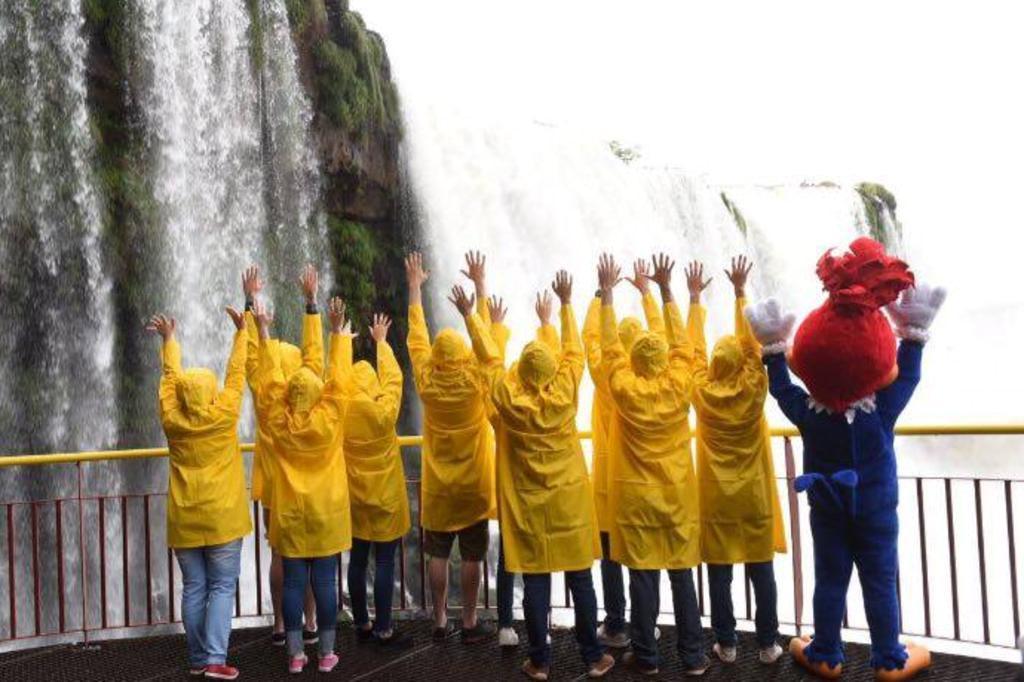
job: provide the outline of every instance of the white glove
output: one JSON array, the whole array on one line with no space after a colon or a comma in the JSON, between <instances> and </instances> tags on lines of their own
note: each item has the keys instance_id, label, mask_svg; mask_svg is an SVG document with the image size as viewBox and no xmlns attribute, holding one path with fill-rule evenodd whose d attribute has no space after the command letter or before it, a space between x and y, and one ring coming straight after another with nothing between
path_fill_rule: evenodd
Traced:
<instances>
[{"instance_id":1,"label":"white glove","mask_svg":"<svg viewBox=\"0 0 1024 682\"><path fill-rule=\"evenodd\" d=\"M762 354L767 355L785 352L788 340L795 324L795 315L791 313L785 314L781 311L779 304L774 298L770 298L763 302L747 306L744 313L754 335L762 346Z\"/></svg>"},{"instance_id":2,"label":"white glove","mask_svg":"<svg viewBox=\"0 0 1024 682\"><path fill-rule=\"evenodd\" d=\"M900 338L917 341L923 343L927 341L929 336L928 330L946 297L946 290L941 287L932 287L923 283L903 291L898 300L886 306L886 310Z\"/></svg>"}]
</instances>

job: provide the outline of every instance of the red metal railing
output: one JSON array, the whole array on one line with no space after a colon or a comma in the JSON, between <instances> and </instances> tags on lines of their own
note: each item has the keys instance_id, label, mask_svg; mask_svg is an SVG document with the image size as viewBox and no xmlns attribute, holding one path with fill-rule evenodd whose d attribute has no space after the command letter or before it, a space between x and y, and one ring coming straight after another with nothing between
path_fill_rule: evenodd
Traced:
<instances>
[{"instance_id":1,"label":"red metal railing","mask_svg":"<svg viewBox=\"0 0 1024 682\"><path fill-rule=\"evenodd\" d=\"M125 629L156 628L181 622L175 606L176 576L174 557L164 541L165 491L92 496L83 492L83 467L100 458L75 462L74 493L43 499L0 500L4 514L0 586L8 598L0 598L0 650L61 640L89 640ZM901 478L901 488L914 494L910 507L905 497L901 508L915 523L904 527L901 539L916 546L916 552L901 553L901 592L920 627L904 627L911 635L1011 648L1021 633L1017 568L1015 511L1024 508L1013 498L1024 493L1024 480L918 476ZM798 632L809 623L805 616L805 595L813 586L812 576L805 575L805 502L793 492L792 481L798 473L791 434L783 432L784 475L778 481L785 486L790 561L776 561L780 588L780 621ZM243 548L243 574L236 592L235 616L239 618L265 617L270 613L265 566L269 559L259 504L253 503L254 530ZM416 524L400 545L396 608L405 611L429 607L422 530ZM1010 588L994 597L986 558L1004 535L986 526L987 519L1004 519L1008 561L996 569L1006 575ZM975 566L961 556L966 549L958 518L973 505ZM976 636L964 632L963 603L980 606L980 631ZM750 621L753 613L750 584L744 569L740 583L741 605L736 612ZM948 583L950 621L945 628L937 627L936 596L943 594ZM992 612L1005 616L1008 608L1013 636L993 637ZM697 569L700 609L707 616L706 584L703 567ZM485 570L483 606L491 606L491 570ZM418 480L407 481L414 510L418 509ZM866 628L862 618L848 618L846 625L854 630ZM338 556L339 602L343 589L343 559ZM970 505L956 503L967 491L973 495ZM792 606L782 607L783 585ZM965 586L963 571L978 577ZM561 607L572 606L567 589ZM408 569L414 567L415 584L411 584ZM916 576L911 584L902 579L903 574ZM940 573L949 580L936 580Z\"/></svg>"}]
</instances>

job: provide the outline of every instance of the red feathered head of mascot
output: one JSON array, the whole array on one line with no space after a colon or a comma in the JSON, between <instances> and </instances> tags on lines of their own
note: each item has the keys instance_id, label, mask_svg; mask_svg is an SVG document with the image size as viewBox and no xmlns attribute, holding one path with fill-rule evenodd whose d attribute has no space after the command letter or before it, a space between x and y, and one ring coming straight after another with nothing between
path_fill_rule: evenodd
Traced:
<instances>
[{"instance_id":1,"label":"red feathered head of mascot","mask_svg":"<svg viewBox=\"0 0 1024 682\"><path fill-rule=\"evenodd\" d=\"M806 317L795 334L789 365L802 380L813 398L833 412L844 412L850 405L886 386L896 378L896 340L890 322L880 309L895 300L901 291L914 285L914 276L905 262L887 254L882 244L866 236L852 241L846 253L826 252L818 262L816 271L830 297L825 303Z\"/></svg>"}]
</instances>

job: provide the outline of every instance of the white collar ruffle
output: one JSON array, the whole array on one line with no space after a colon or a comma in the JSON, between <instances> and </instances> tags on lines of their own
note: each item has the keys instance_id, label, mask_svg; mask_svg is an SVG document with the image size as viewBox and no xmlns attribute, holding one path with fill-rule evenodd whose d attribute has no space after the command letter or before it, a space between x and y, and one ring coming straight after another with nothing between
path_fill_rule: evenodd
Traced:
<instances>
[{"instance_id":1,"label":"white collar ruffle","mask_svg":"<svg viewBox=\"0 0 1024 682\"><path fill-rule=\"evenodd\" d=\"M844 411L844 415L848 423L852 423L858 411L870 414L876 411L876 394L871 394L853 403ZM833 411L814 399L813 397L808 396L807 401L807 406L817 413L824 413L833 414Z\"/></svg>"}]
</instances>

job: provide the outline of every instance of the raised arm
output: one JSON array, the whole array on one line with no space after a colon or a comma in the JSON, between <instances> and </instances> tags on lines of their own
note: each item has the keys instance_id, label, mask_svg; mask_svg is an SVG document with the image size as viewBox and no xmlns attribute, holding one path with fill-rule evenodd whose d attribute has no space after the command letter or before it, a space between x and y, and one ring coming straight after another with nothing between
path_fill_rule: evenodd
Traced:
<instances>
[{"instance_id":1,"label":"raised arm","mask_svg":"<svg viewBox=\"0 0 1024 682\"><path fill-rule=\"evenodd\" d=\"M371 334L376 345L377 373L384 395L384 407L390 421L397 422L402 400L403 378L402 371L390 345L387 341L387 334L392 322L387 315L375 314Z\"/></svg>"},{"instance_id":2,"label":"raised arm","mask_svg":"<svg viewBox=\"0 0 1024 682\"><path fill-rule=\"evenodd\" d=\"M340 297L333 297L329 303L329 316L331 329L328 370L328 380L340 385L350 373L352 366L353 353L352 342L354 335L349 329L349 324L346 317L346 306Z\"/></svg>"},{"instance_id":3,"label":"raised arm","mask_svg":"<svg viewBox=\"0 0 1024 682\"><path fill-rule=\"evenodd\" d=\"M469 251L464 255L466 263L466 269L460 271L462 275L471 280L474 284L474 288L477 314L481 317L485 325L490 326L492 321L487 303L488 299L486 285L486 256L479 251Z\"/></svg>"},{"instance_id":4,"label":"raised arm","mask_svg":"<svg viewBox=\"0 0 1024 682\"><path fill-rule=\"evenodd\" d=\"M568 371L575 388L579 385L584 369L584 362L583 348L577 323L571 304L573 279L566 270L559 270L552 284L552 289L560 301L561 345L561 351L559 361L560 371Z\"/></svg>"},{"instance_id":5,"label":"raised arm","mask_svg":"<svg viewBox=\"0 0 1024 682\"><path fill-rule=\"evenodd\" d=\"M744 354L747 364L754 366L759 370L761 369L761 347L751 329L745 314L746 302L745 288L753 263L741 255L732 259L730 270L726 271L726 275L733 286L735 302L734 309L734 334L739 342Z\"/></svg>"},{"instance_id":6,"label":"raised arm","mask_svg":"<svg viewBox=\"0 0 1024 682\"><path fill-rule=\"evenodd\" d=\"M269 420L273 416L277 416L283 409L283 403L286 390L285 378L280 365L279 343L271 339L269 329L273 318L262 301L256 300L252 311L257 323L259 338L259 370L260 382L255 395L256 410L261 420Z\"/></svg>"},{"instance_id":7,"label":"raised arm","mask_svg":"<svg viewBox=\"0 0 1024 682\"><path fill-rule=\"evenodd\" d=\"M408 290L409 308L409 329L407 337L407 346L415 376L419 374L429 365L431 354L431 346L429 333L422 304L422 296L421 291L423 283L429 278L429 274L423 267L422 255L418 252L412 252L405 258L405 266Z\"/></svg>"},{"instance_id":8,"label":"raised arm","mask_svg":"<svg viewBox=\"0 0 1024 682\"><path fill-rule=\"evenodd\" d=\"M536 340L542 343L557 355L561 354L561 343L558 332L550 322L550 318L552 310L552 300L550 294L546 291L536 294L535 309L539 324L536 334Z\"/></svg>"},{"instance_id":9,"label":"raised arm","mask_svg":"<svg viewBox=\"0 0 1024 682\"><path fill-rule=\"evenodd\" d=\"M649 331L664 337L665 333L665 323L660 307L650 289L651 271L650 264L643 259L636 259L633 264L633 277L624 278L637 289L641 296L641 301L647 327Z\"/></svg>"},{"instance_id":10,"label":"raised arm","mask_svg":"<svg viewBox=\"0 0 1024 682\"><path fill-rule=\"evenodd\" d=\"M248 334L246 328L246 315L228 306L226 311L234 323L236 331L226 370L224 389L217 395L217 406L229 412L237 417L241 409L247 369Z\"/></svg>"},{"instance_id":11,"label":"raised arm","mask_svg":"<svg viewBox=\"0 0 1024 682\"><path fill-rule=\"evenodd\" d=\"M258 295L264 286L259 274L258 266L252 265L243 271L242 283L245 305L245 318L247 337L246 372L246 377L252 387L256 383L259 364L259 333L255 317L252 310Z\"/></svg>"},{"instance_id":12,"label":"raised arm","mask_svg":"<svg viewBox=\"0 0 1024 682\"><path fill-rule=\"evenodd\" d=\"M305 307L305 313L303 317L302 340L302 354L303 366L309 369L318 376L323 376L324 368L324 353L322 321L317 305L317 297L319 285L319 277L316 268L311 264L307 264L300 275L299 284L304 297Z\"/></svg>"},{"instance_id":13,"label":"raised arm","mask_svg":"<svg viewBox=\"0 0 1024 682\"><path fill-rule=\"evenodd\" d=\"M492 295L487 302L487 306L490 322L490 334L504 362L508 341L510 337L510 331L504 323L505 318L507 314L507 309L502 298Z\"/></svg>"},{"instance_id":14,"label":"raised arm","mask_svg":"<svg viewBox=\"0 0 1024 682\"><path fill-rule=\"evenodd\" d=\"M148 332L159 335L162 340L161 354L162 366L162 375L159 390L159 403L162 421L166 423L167 417L181 409L177 395L177 385L182 373L180 347L174 335L176 327L176 320L160 314L151 317L145 328Z\"/></svg>"},{"instance_id":15,"label":"raised arm","mask_svg":"<svg viewBox=\"0 0 1024 682\"><path fill-rule=\"evenodd\" d=\"M620 269L610 254L602 254L599 259L598 270L599 291L601 307L600 312L600 339L602 358L602 373L609 378L618 372L629 369L624 347L619 337L617 323L614 308L614 288L621 279L620 274Z\"/></svg>"},{"instance_id":16,"label":"raised arm","mask_svg":"<svg viewBox=\"0 0 1024 682\"><path fill-rule=\"evenodd\" d=\"M755 338L762 346L763 361L767 369L769 381L769 391L776 400L786 417L797 427L802 427L808 419L811 409L807 403L808 396L807 392L792 382L785 357L789 337L795 322L795 316L791 314L784 314L773 298L745 308L745 315Z\"/></svg>"},{"instance_id":17,"label":"raised arm","mask_svg":"<svg viewBox=\"0 0 1024 682\"><path fill-rule=\"evenodd\" d=\"M901 339L897 355L898 375L893 383L878 393L878 410L889 425L893 426L911 398L921 378L923 348L929 337L929 329L935 317L942 306L946 297L945 289L920 283L916 288L905 290L897 301L887 306L887 310L896 328L896 333Z\"/></svg>"},{"instance_id":18,"label":"raised arm","mask_svg":"<svg viewBox=\"0 0 1024 682\"><path fill-rule=\"evenodd\" d=\"M448 300L455 306L464 319L470 336L474 352L482 368L489 387L493 388L504 375L505 370L502 357L481 317L474 312L475 296L467 296L465 292L461 286L455 285L452 289Z\"/></svg>"}]
</instances>

